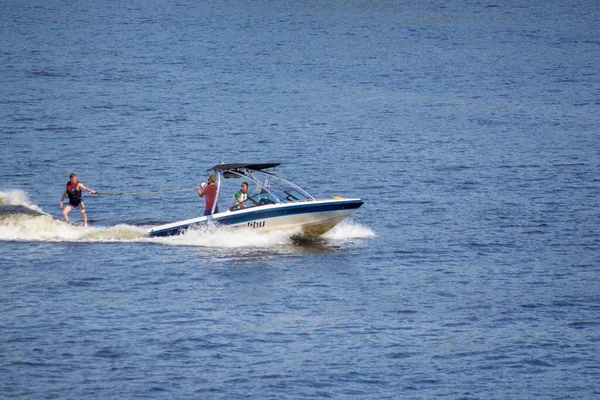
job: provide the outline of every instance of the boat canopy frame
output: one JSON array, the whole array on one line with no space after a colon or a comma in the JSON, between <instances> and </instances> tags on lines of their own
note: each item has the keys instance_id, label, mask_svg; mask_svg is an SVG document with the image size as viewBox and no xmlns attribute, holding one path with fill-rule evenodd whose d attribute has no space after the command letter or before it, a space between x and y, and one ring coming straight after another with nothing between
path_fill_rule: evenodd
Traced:
<instances>
[{"instance_id":1,"label":"boat canopy frame","mask_svg":"<svg viewBox=\"0 0 600 400\"><path fill-rule=\"evenodd\" d=\"M261 195L266 192L272 196L276 203L281 203L297 201L302 201L289 192L284 192L288 196L283 196L270 188L270 184L267 179L263 182L253 174L259 172L282 183L295 190L302 196L309 200L315 200L315 198L299 186L288 180L277 175L275 170L272 172L267 170L281 165L281 163L254 163L250 164L240 163L230 163L228 164L218 164L207 171L214 171L217 176L217 189L216 198L218 199L220 194L222 179L239 178L246 178L256 184L259 193L256 195ZM215 201L210 214L214 214L218 201ZM240 210L236 204L229 210L234 211ZM251 198L255 196L247 198L257 205L262 205Z\"/></svg>"}]
</instances>

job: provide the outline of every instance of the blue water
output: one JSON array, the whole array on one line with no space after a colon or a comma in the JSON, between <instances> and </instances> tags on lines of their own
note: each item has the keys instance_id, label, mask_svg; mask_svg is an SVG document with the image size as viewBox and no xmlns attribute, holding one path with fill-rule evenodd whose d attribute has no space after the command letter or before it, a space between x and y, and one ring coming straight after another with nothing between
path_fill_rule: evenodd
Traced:
<instances>
[{"instance_id":1,"label":"blue water","mask_svg":"<svg viewBox=\"0 0 600 400\"><path fill-rule=\"evenodd\" d=\"M600 399L600 180L600 4L594 1L461 2L339 1L278 2L274 1L8 1L0 2L0 194L3 203L49 214L0 211L0 398L117 399L130 398L257 399L329 398L349 399ZM193 191L158 195L84 196L91 227L83 229L77 209L70 214L74 227L50 218L60 216L59 200L70 172L75 171L84 184L98 191L139 192L191 188L206 178L206 169L220 162L283 162L280 172L317 196L362 197L366 204L333 232L316 242L298 243L284 233L261 235L208 229L176 238L150 239L143 237L148 227L198 215L205 206Z\"/></svg>"}]
</instances>

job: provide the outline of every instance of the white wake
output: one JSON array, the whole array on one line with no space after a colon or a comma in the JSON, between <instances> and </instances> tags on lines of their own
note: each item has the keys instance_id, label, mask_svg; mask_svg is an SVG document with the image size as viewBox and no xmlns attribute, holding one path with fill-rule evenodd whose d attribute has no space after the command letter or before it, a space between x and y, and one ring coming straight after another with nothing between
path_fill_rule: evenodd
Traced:
<instances>
[{"instance_id":1,"label":"white wake","mask_svg":"<svg viewBox=\"0 0 600 400\"><path fill-rule=\"evenodd\" d=\"M0 241L63 242L129 242L152 243L174 246L191 246L211 248L250 248L267 249L294 244L298 231L278 231L267 233L258 233L250 228L235 229L224 227L207 226L189 230L185 234L171 237L150 238L147 233L151 226L137 226L122 224L105 227L73 225L53 217L31 202L27 193L20 190L0 190ZM356 222L345 220L318 239L322 242L344 242L375 237L375 233L369 228Z\"/></svg>"}]
</instances>

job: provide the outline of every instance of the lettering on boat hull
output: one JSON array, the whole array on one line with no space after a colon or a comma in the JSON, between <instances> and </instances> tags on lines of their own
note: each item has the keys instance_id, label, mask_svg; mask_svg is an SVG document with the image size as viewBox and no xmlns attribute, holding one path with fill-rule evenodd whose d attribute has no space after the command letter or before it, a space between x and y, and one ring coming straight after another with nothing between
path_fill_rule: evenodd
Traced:
<instances>
[{"instance_id":1,"label":"lettering on boat hull","mask_svg":"<svg viewBox=\"0 0 600 400\"><path fill-rule=\"evenodd\" d=\"M252 222L248 222L247 225L248 226L252 228L261 228L265 227L265 221L250 221Z\"/></svg>"}]
</instances>

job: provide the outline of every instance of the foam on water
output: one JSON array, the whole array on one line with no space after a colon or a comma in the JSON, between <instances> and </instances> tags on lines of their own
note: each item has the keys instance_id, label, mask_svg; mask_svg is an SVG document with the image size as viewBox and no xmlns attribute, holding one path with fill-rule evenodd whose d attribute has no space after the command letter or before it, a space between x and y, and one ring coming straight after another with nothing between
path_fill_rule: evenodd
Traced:
<instances>
[{"instance_id":1,"label":"foam on water","mask_svg":"<svg viewBox=\"0 0 600 400\"><path fill-rule=\"evenodd\" d=\"M369 228L356 222L347 219L342 221L331 230L323 235L322 238L328 240L344 241L347 240L359 239L372 238L376 236L375 232L374 232Z\"/></svg>"},{"instance_id":2,"label":"foam on water","mask_svg":"<svg viewBox=\"0 0 600 400\"><path fill-rule=\"evenodd\" d=\"M0 216L0 240L9 241L44 241L51 242L72 241L95 242L136 241L142 240L147 237L145 229L138 227L123 225L119 225L112 227L105 227L99 228L78 226L69 224L46 215L10 214Z\"/></svg>"},{"instance_id":3,"label":"foam on water","mask_svg":"<svg viewBox=\"0 0 600 400\"><path fill-rule=\"evenodd\" d=\"M19 205L39 212L44 214L44 211L36 205L31 202L29 197L27 193L21 190L15 189L10 189L6 190L0 189L0 204L9 205Z\"/></svg>"},{"instance_id":4,"label":"foam on water","mask_svg":"<svg viewBox=\"0 0 600 400\"><path fill-rule=\"evenodd\" d=\"M250 228L239 228L235 229L224 227L208 226L204 226L195 229L191 229L182 235L153 239L160 243L183 246L195 246L217 248L243 248L247 247L258 248L266 248L288 244L292 244L292 238L298 231L277 231L266 233L258 233Z\"/></svg>"}]
</instances>

